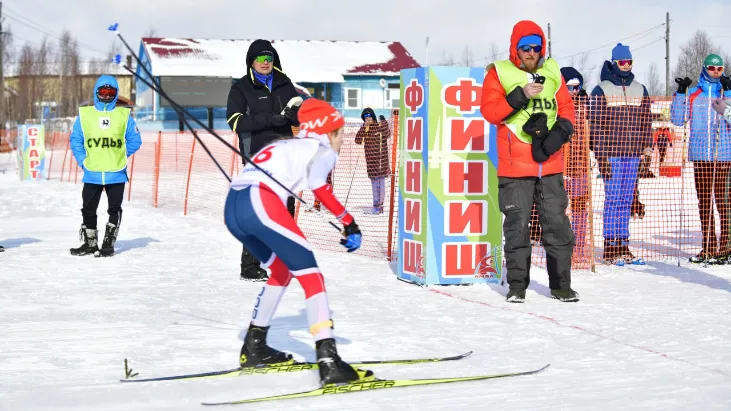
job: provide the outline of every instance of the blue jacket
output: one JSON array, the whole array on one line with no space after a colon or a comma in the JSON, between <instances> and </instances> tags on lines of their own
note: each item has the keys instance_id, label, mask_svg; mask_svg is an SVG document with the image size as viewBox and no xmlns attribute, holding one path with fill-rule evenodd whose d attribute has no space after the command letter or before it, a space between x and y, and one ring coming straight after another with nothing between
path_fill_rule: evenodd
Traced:
<instances>
[{"instance_id":1,"label":"blue jacket","mask_svg":"<svg viewBox=\"0 0 731 411\"><path fill-rule=\"evenodd\" d=\"M731 91L723 92L719 80L710 78L703 67L696 86L688 89L685 95L675 92L671 106L671 122L677 126L684 126L686 121L690 120L690 129L688 161L731 161L731 125L713 110L710 103L712 99L722 97L731 98Z\"/></svg>"},{"instance_id":2,"label":"blue jacket","mask_svg":"<svg viewBox=\"0 0 731 411\"><path fill-rule=\"evenodd\" d=\"M650 108L651 103L646 87L638 82L634 81L634 75L630 72L621 72L614 62L606 61L601 72L601 83L595 87L591 93L589 114L590 134L590 147L598 158L621 157L639 157L645 148L652 147L653 143L652 132L652 120Z\"/></svg>"},{"instance_id":3,"label":"blue jacket","mask_svg":"<svg viewBox=\"0 0 731 411\"><path fill-rule=\"evenodd\" d=\"M83 182L92 184L103 185L120 183L124 183L128 181L126 169L116 172L95 172L87 170L83 167L83 162L87 155L84 144L84 136L80 118L77 116L73 125L72 131L70 135L70 144L72 152L78 164L84 171ZM135 121L130 114L126 128L125 139L127 157L133 155L140 147L142 143L141 137ZM117 80L113 76L107 75L102 75L96 82L93 94L95 108L100 111L111 111L115 109L117 98L110 103L105 104L99 101L97 97L97 89L104 85L110 85L119 88Z\"/></svg>"}]
</instances>

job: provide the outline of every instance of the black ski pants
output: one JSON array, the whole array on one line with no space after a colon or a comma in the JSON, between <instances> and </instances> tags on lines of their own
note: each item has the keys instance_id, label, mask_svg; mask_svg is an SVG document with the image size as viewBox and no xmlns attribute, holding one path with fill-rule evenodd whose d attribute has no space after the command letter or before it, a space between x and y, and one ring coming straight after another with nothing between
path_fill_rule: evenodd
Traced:
<instances>
[{"instance_id":1,"label":"black ski pants","mask_svg":"<svg viewBox=\"0 0 731 411\"><path fill-rule=\"evenodd\" d=\"M83 206L81 210L83 219L83 224L90 229L97 229L97 209L102 195L102 191L106 191L108 206L109 222L116 225L120 224L122 216L122 204L124 193L125 183L102 185L84 183L82 191Z\"/></svg>"},{"instance_id":2,"label":"black ski pants","mask_svg":"<svg viewBox=\"0 0 731 411\"><path fill-rule=\"evenodd\" d=\"M531 218L531 209L535 201L542 233L542 241L545 250L550 289L569 289L571 284L571 261L575 239L566 210L568 203L568 198L564 187L563 174L553 174L542 178L534 177L511 178L507 177L499 177L499 208L505 216L503 227L505 242L503 249L507 271L507 281L511 290L526 290L530 282L531 248L529 222Z\"/></svg>"}]
</instances>

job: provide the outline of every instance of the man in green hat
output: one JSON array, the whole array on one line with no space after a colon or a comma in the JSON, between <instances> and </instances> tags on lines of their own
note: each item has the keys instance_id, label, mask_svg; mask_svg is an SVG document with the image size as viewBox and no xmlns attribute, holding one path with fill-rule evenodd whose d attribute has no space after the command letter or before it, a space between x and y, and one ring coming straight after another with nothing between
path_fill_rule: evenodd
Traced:
<instances>
[{"instance_id":1,"label":"man in green hat","mask_svg":"<svg viewBox=\"0 0 731 411\"><path fill-rule=\"evenodd\" d=\"M709 54L704 60L697 85L691 88L692 80L687 77L674 79L679 86L671 105L671 122L677 126L683 126L690 120L690 133L688 151L688 160L693 162L695 187L699 203L699 214L703 239L701 252L689 260L693 263L726 264L731 256L731 204L727 187L727 183L731 169L731 132L725 119L712 110L713 101L725 98L731 98L731 78L724 76L724 61L718 54ZM713 203L714 198L720 221L720 238L716 236Z\"/></svg>"}]
</instances>

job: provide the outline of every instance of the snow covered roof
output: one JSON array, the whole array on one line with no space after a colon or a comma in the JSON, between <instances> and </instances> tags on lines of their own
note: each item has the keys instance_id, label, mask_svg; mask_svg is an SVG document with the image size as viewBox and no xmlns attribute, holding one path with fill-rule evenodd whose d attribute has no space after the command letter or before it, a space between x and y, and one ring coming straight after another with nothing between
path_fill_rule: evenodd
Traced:
<instances>
[{"instance_id":1,"label":"snow covered roof","mask_svg":"<svg viewBox=\"0 0 731 411\"><path fill-rule=\"evenodd\" d=\"M399 42L314 41L298 40L275 40L271 42L280 56L283 71L295 82L331 83L344 82L344 75L399 75L401 69L419 67L419 64ZM150 59L153 76L199 76L240 78L246 73L246 55L252 40L192 39L160 38L143 38L142 43Z\"/></svg>"}]
</instances>

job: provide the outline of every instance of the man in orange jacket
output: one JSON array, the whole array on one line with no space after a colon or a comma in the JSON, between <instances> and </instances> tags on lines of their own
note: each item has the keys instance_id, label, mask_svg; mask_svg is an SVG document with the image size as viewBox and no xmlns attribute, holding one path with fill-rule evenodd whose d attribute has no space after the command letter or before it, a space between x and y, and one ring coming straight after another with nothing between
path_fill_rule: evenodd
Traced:
<instances>
[{"instance_id":1,"label":"man in orange jacket","mask_svg":"<svg viewBox=\"0 0 731 411\"><path fill-rule=\"evenodd\" d=\"M481 112L486 120L497 126L498 173L499 183L499 206L505 217L503 228L505 240L504 250L509 288L505 301L523 303L530 280L531 250L529 223L533 201L537 205L547 263L551 296L562 301L579 301L578 293L571 289L571 259L574 243L574 237L566 211L568 200L563 181L564 161L561 149L573 133L575 120L573 103L556 61L545 57L545 37L541 28L533 21L520 21L513 27L509 60L495 62L489 66L482 88Z\"/></svg>"}]
</instances>

